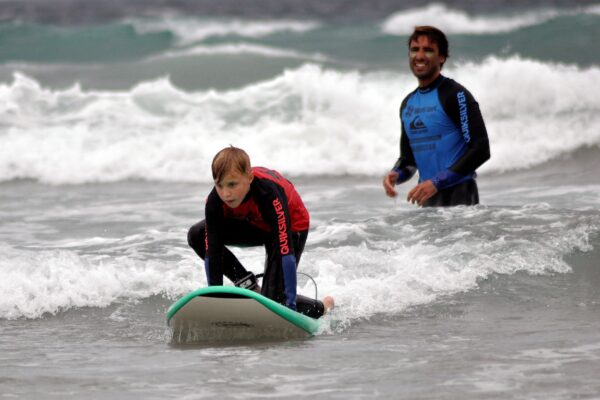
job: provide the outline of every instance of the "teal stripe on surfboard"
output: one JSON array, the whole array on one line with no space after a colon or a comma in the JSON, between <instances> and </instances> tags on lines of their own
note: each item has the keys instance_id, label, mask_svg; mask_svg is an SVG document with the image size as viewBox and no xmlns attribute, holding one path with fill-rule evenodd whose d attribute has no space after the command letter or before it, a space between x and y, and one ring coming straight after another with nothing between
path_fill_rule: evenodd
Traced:
<instances>
[{"instance_id":1,"label":"teal stripe on surfboard","mask_svg":"<svg viewBox=\"0 0 600 400\"><path fill-rule=\"evenodd\" d=\"M198 289L184 296L170 306L167 312L167 324L169 325L172 318L184 305L197 296L204 296L214 294L230 294L254 299L276 314L309 333L314 334L319 328L319 321L290 309L254 291L233 286L211 286Z\"/></svg>"}]
</instances>

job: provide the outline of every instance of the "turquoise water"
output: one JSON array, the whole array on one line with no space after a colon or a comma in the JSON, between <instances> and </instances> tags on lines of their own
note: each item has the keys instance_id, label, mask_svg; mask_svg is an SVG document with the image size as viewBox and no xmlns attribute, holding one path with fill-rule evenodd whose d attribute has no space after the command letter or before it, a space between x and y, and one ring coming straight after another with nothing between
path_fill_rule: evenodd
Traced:
<instances>
[{"instance_id":1,"label":"turquoise water","mask_svg":"<svg viewBox=\"0 0 600 400\"><path fill-rule=\"evenodd\" d=\"M440 5L430 5L410 11L400 11L379 19L352 21L320 20L316 18L301 21L269 19L249 20L229 17L197 17L186 15L172 15L157 17L136 17L87 25L61 26L28 22L0 22L0 72L6 81L15 70L29 71L33 77L51 85L68 85L78 80L91 88L104 88L108 84L97 75L124 74L118 80L122 88L167 75L181 88L189 90L247 84L273 76L307 62L313 62L336 70L399 71L406 63L405 42L412 26L420 22L442 20L440 25L451 37L451 62L481 61L490 56L497 56L505 59L517 56L546 63L561 63L590 67L598 64L600 51L596 38L600 33L600 10L594 5L565 8L544 7L533 10L474 14ZM208 79L197 79L204 74L209 74ZM46 70L48 66L54 69L50 75Z\"/></svg>"}]
</instances>

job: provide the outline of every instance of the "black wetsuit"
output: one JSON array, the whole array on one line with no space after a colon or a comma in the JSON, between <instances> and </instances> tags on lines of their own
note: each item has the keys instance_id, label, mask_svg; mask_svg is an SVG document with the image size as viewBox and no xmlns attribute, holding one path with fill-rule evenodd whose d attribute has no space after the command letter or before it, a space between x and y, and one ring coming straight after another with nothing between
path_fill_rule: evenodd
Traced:
<instances>
[{"instance_id":1,"label":"black wetsuit","mask_svg":"<svg viewBox=\"0 0 600 400\"><path fill-rule=\"evenodd\" d=\"M402 130L400 144L400 156L393 168L399 175L397 183L401 183L410 179L418 169L420 182L431 180L439 191L423 205L427 206L475 205L479 203L475 170L490 158L489 142L485 125L478 104L469 91L453 80L441 75L426 88L417 88L404 99L400 108L400 115Z\"/></svg>"},{"instance_id":2,"label":"black wetsuit","mask_svg":"<svg viewBox=\"0 0 600 400\"><path fill-rule=\"evenodd\" d=\"M296 294L296 269L304 248L309 228L309 215L300 197L291 183L275 171L255 166L252 170L254 176L248 194L240 205L234 209L227 206L219 197L214 188L208 196L205 208L205 219L191 227L188 233L188 243L205 262L208 285L223 285L223 274L234 283L249 273L225 245L248 246L264 246L267 254L261 290L263 295L311 317L317 318L323 315L324 309L323 302Z\"/></svg>"}]
</instances>

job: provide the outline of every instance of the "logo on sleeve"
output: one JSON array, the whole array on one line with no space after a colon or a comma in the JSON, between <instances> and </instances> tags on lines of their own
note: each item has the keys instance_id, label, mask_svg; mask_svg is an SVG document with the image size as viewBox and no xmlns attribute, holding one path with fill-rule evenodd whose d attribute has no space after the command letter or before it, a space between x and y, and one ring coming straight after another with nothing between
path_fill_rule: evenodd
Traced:
<instances>
[{"instance_id":1,"label":"logo on sleeve","mask_svg":"<svg viewBox=\"0 0 600 400\"><path fill-rule=\"evenodd\" d=\"M459 108L461 126L461 130L463 135L464 140L468 143L471 139L470 135L469 122L467 107L466 97L463 91L457 92L457 97Z\"/></svg>"},{"instance_id":2,"label":"logo on sleeve","mask_svg":"<svg viewBox=\"0 0 600 400\"><path fill-rule=\"evenodd\" d=\"M208 241L208 229L206 225L205 228L205 235L204 239L205 249L207 252L209 248Z\"/></svg>"},{"instance_id":3,"label":"logo on sleeve","mask_svg":"<svg viewBox=\"0 0 600 400\"><path fill-rule=\"evenodd\" d=\"M287 255L289 252L289 248L287 230L287 226L286 222L285 213L282 204L277 197L272 203L274 207L277 216L278 230L278 235L280 246L280 251L282 255Z\"/></svg>"}]
</instances>

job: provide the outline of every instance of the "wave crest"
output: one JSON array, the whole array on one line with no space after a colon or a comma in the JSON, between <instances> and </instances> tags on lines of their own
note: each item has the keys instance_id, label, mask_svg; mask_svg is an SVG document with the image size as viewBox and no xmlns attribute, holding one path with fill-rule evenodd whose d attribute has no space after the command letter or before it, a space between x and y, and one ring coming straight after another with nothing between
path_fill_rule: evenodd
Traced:
<instances>
[{"instance_id":1,"label":"wave crest","mask_svg":"<svg viewBox=\"0 0 600 400\"><path fill-rule=\"evenodd\" d=\"M212 37L235 36L250 38L258 38L282 32L302 33L315 29L320 25L315 21L279 20L251 21L253 20L229 19L225 20L209 19L205 20L193 18L183 18L179 17L156 20L148 20L132 19L128 21L139 34L162 32L169 32L179 39L181 44L188 44L203 41Z\"/></svg>"},{"instance_id":2,"label":"wave crest","mask_svg":"<svg viewBox=\"0 0 600 400\"><path fill-rule=\"evenodd\" d=\"M571 15L578 11L561 11L550 9L526 12L515 15L481 16L471 15L464 11L450 8L441 3L434 3L425 7L406 10L393 14L382 23L382 31L387 34L396 35L411 35L414 26L425 25L432 25L432 20L434 25L439 28L447 34L485 34L509 32L526 27L540 24L561 15Z\"/></svg>"},{"instance_id":3,"label":"wave crest","mask_svg":"<svg viewBox=\"0 0 600 400\"><path fill-rule=\"evenodd\" d=\"M255 164L269 166L291 175L379 175L390 167L398 155L399 126L398 107L403 97L417 86L413 76L407 74L344 72L329 70L310 63L265 81L228 91L209 90L190 92L177 89L167 77L141 84L128 91L118 92L84 91L77 85L65 90L48 90L26 75L16 74L12 83L0 85L0 181L29 178L49 183L75 183L137 179L172 181L210 181L209 166L215 152L231 144L244 148L249 152ZM583 147L600 146L600 100L593 91L580 90L600 80L600 67L586 69L513 57L508 59L490 58L481 63L466 63L444 72L470 90L479 102L491 141L492 159L481 168L481 172L529 168Z\"/></svg>"}]
</instances>

